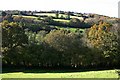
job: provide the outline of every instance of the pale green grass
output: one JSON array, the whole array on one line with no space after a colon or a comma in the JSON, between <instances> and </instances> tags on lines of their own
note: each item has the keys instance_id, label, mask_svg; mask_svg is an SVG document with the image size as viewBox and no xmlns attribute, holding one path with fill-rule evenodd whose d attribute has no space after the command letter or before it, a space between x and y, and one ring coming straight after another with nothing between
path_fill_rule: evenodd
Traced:
<instances>
[{"instance_id":1,"label":"pale green grass","mask_svg":"<svg viewBox=\"0 0 120 80\"><path fill-rule=\"evenodd\" d=\"M114 71L116 70L105 70L101 71L95 71L81 72L77 72L63 73L26 73L20 72L6 73L0 74L2 77L3 78L118 78L118 76L116 72Z\"/></svg>"},{"instance_id":2,"label":"pale green grass","mask_svg":"<svg viewBox=\"0 0 120 80\"><path fill-rule=\"evenodd\" d=\"M70 20L58 19L54 19L52 20L64 22L69 22Z\"/></svg>"},{"instance_id":3,"label":"pale green grass","mask_svg":"<svg viewBox=\"0 0 120 80\"><path fill-rule=\"evenodd\" d=\"M57 15L54 13L37 13L34 15L42 15L51 16L55 17ZM74 16L70 16L70 18L77 18L81 20L83 20L83 18L81 17ZM21 17L30 18L37 18L39 17L31 16L23 16ZM63 21L68 22L70 21L68 20L56 19L54 20L59 21L65 22ZM65 14L59 14L59 17L63 16L64 17L68 16ZM15 16L20 16L18 15L12 15Z\"/></svg>"},{"instance_id":4,"label":"pale green grass","mask_svg":"<svg viewBox=\"0 0 120 80\"><path fill-rule=\"evenodd\" d=\"M35 18L35 19L39 17L31 16L23 16L21 17L30 18Z\"/></svg>"},{"instance_id":5,"label":"pale green grass","mask_svg":"<svg viewBox=\"0 0 120 80\"><path fill-rule=\"evenodd\" d=\"M70 31L74 32L79 28L70 28ZM84 32L86 30L84 29L80 29L78 30Z\"/></svg>"},{"instance_id":6,"label":"pale green grass","mask_svg":"<svg viewBox=\"0 0 120 80\"><path fill-rule=\"evenodd\" d=\"M68 16L65 14L59 14L59 17L63 16L64 17Z\"/></svg>"},{"instance_id":7,"label":"pale green grass","mask_svg":"<svg viewBox=\"0 0 120 80\"><path fill-rule=\"evenodd\" d=\"M51 16L55 17L57 15L54 13L37 13L34 15L42 15ZM63 16L64 17L68 16L64 14L59 14L59 17Z\"/></svg>"},{"instance_id":8,"label":"pale green grass","mask_svg":"<svg viewBox=\"0 0 120 80\"><path fill-rule=\"evenodd\" d=\"M39 17L31 16L23 16L23 15L20 17L27 18L32 18L37 19ZM12 15L15 16L20 16L18 15Z\"/></svg>"},{"instance_id":9,"label":"pale green grass","mask_svg":"<svg viewBox=\"0 0 120 80\"><path fill-rule=\"evenodd\" d=\"M52 16L56 16L55 13L37 13L34 15L41 15Z\"/></svg>"},{"instance_id":10,"label":"pale green grass","mask_svg":"<svg viewBox=\"0 0 120 80\"><path fill-rule=\"evenodd\" d=\"M72 32L77 32L75 31L79 28L67 28ZM84 33L85 29L79 29L79 31L83 31ZM61 28L64 29L68 29L66 28Z\"/></svg>"},{"instance_id":11,"label":"pale green grass","mask_svg":"<svg viewBox=\"0 0 120 80\"><path fill-rule=\"evenodd\" d=\"M74 32L79 29L79 31L80 31L84 32L85 30L85 29L73 28L67 28L58 26L54 26L59 29L70 30L72 32Z\"/></svg>"},{"instance_id":12,"label":"pale green grass","mask_svg":"<svg viewBox=\"0 0 120 80\"><path fill-rule=\"evenodd\" d=\"M69 30L72 32L74 32L78 29L76 28L69 28Z\"/></svg>"},{"instance_id":13,"label":"pale green grass","mask_svg":"<svg viewBox=\"0 0 120 80\"><path fill-rule=\"evenodd\" d=\"M51 16L55 17L57 15L54 13L36 13L36 15L42 15ZM81 20L83 20L83 18L81 17L74 16L70 16L70 18L77 18ZM62 17L67 17L67 15L65 14L59 14L59 17L64 16Z\"/></svg>"},{"instance_id":14,"label":"pale green grass","mask_svg":"<svg viewBox=\"0 0 120 80\"><path fill-rule=\"evenodd\" d=\"M74 16L70 16L70 18L77 18L81 20L83 20L83 18L81 17Z\"/></svg>"}]
</instances>

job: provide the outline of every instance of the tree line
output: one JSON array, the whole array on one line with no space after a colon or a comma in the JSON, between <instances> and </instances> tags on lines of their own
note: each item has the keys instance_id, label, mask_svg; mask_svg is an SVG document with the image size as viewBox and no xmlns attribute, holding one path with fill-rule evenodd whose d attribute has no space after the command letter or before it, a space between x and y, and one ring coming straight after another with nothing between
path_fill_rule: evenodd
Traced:
<instances>
[{"instance_id":1,"label":"tree line","mask_svg":"<svg viewBox=\"0 0 120 80\"><path fill-rule=\"evenodd\" d=\"M1 23L2 31L2 52L3 56L2 63L3 61L3 66L15 66L34 67L71 67L76 68L85 67L89 68L90 67L95 67L97 68L102 67L102 68L106 67L110 67L114 68L115 67L119 67L120 57L120 48L119 33L114 31L114 26L108 23L104 22L99 22L99 24L94 24L91 28L87 29L86 29L84 34L80 34L79 32L71 32L70 30L66 30L62 29L63 30L57 29L59 30L54 29L50 31L40 30L36 32L34 32L30 30L29 31L24 29L23 25L20 24L16 22L12 22L4 21Z\"/></svg>"}]
</instances>

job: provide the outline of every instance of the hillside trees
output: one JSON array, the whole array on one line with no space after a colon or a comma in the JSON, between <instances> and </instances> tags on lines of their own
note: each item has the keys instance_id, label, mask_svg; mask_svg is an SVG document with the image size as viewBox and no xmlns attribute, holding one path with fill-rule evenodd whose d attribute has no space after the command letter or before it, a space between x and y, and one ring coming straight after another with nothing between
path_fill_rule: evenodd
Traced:
<instances>
[{"instance_id":1,"label":"hillside trees","mask_svg":"<svg viewBox=\"0 0 120 80\"><path fill-rule=\"evenodd\" d=\"M117 59L118 53L118 41L116 33L110 31L111 27L111 25L107 23L103 22L100 22L99 25L96 25L96 24L92 27L90 29L87 33L87 42L86 44L90 47L96 49L98 50L96 51L101 51L100 56L103 57L103 61L102 64L107 65L105 66L117 64L118 62L118 57ZM95 51L94 53L96 54Z\"/></svg>"},{"instance_id":2,"label":"hillside trees","mask_svg":"<svg viewBox=\"0 0 120 80\"><path fill-rule=\"evenodd\" d=\"M81 63L83 62L82 60L82 56L84 56L83 48L81 40L81 36L77 34L64 30L55 30L57 31L53 31L48 34L45 38L45 42L58 51L62 53L58 55L61 55L60 61L61 61L60 63L65 66L77 66L75 67L82 65Z\"/></svg>"},{"instance_id":3,"label":"hillside trees","mask_svg":"<svg viewBox=\"0 0 120 80\"><path fill-rule=\"evenodd\" d=\"M57 19L58 17L59 19L59 13L58 12L55 14Z\"/></svg>"},{"instance_id":4,"label":"hillside trees","mask_svg":"<svg viewBox=\"0 0 120 80\"><path fill-rule=\"evenodd\" d=\"M70 12L67 12L66 15L67 15L66 18L68 20L70 20Z\"/></svg>"},{"instance_id":5,"label":"hillside trees","mask_svg":"<svg viewBox=\"0 0 120 80\"><path fill-rule=\"evenodd\" d=\"M120 62L120 20L119 20L116 26L117 27L117 31L118 41L118 54L119 52L118 58L118 62ZM119 65L118 64L118 66L119 66Z\"/></svg>"},{"instance_id":6,"label":"hillside trees","mask_svg":"<svg viewBox=\"0 0 120 80\"><path fill-rule=\"evenodd\" d=\"M43 20L50 23L53 22L53 18L50 16L51 17L47 17Z\"/></svg>"},{"instance_id":7,"label":"hillside trees","mask_svg":"<svg viewBox=\"0 0 120 80\"><path fill-rule=\"evenodd\" d=\"M75 18L71 19L69 23L71 25L69 26L80 27L81 25L80 26L81 22L79 19Z\"/></svg>"},{"instance_id":8,"label":"hillside trees","mask_svg":"<svg viewBox=\"0 0 120 80\"><path fill-rule=\"evenodd\" d=\"M10 22L10 23L7 21L3 21L1 25L2 27L2 45L3 57L3 61L6 63L10 62L10 64L17 64L17 62L21 60L20 56L22 55L21 50L27 43L28 41L27 37L24 32L24 30L20 27L19 27L17 23L13 22Z\"/></svg>"},{"instance_id":9,"label":"hillside trees","mask_svg":"<svg viewBox=\"0 0 120 80\"><path fill-rule=\"evenodd\" d=\"M90 26L90 24L83 22L76 18L74 18L70 19L70 22L68 23L70 27L79 28L89 28Z\"/></svg>"},{"instance_id":10,"label":"hillside trees","mask_svg":"<svg viewBox=\"0 0 120 80\"><path fill-rule=\"evenodd\" d=\"M8 14L6 12L2 11L2 17L4 17Z\"/></svg>"},{"instance_id":11,"label":"hillside trees","mask_svg":"<svg viewBox=\"0 0 120 80\"><path fill-rule=\"evenodd\" d=\"M120 50L119 33L117 35L112 26L114 26L105 22L99 22L99 24L94 24L91 28L87 29L85 33L82 34L78 31L73 32L73 31L62 29L55 30L57 29L55 29L48 31L41 29L41 27L45 29L46 28L48 28L48 26L41 26L45 24L41 24L25 23L3 21L1 25L3 30L2 34L3 34L2 38L3 42L2 46L3 58L3 64L21 66L34 67L56 67L68 67L72 67L76 68L83 67L83 68L87 67L87 68L91 67L95 67L99 68L109 66L113 66L118 65L120 60L119 61L120 56L119 55ZM77 21L76 19L75 22Z\"/></svg>"}]
</instances>

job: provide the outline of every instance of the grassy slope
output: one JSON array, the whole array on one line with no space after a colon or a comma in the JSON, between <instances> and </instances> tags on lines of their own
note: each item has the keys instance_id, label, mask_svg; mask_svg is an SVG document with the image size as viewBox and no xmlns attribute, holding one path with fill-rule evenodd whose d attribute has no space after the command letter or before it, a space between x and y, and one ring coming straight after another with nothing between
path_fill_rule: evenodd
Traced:
<instances>
[{"instance_id":1,"label":"grassy slope","mask_svg":"<svg viewBox=\"0 0 120 80\"><path fill-rule=\"evenodd\" d=\"M55 17L55 14L53 13L36 13L36 15L42 15L53 16Z\"/></svg>"},{"instance_id":2,"label":"grassy slope","mask_svg":"<svg viewBox=\"0 0 120 80\"><path fill-rule=\"evenodd\" d=\"M51 16L55 17L57 15L54 13L38 13L35 15L42 15ZM58 19L54 19L55 21L68 22L71 20ZM32 18L37 19L39 17L29 16L21 16L27 18ZM69 17L73 18L77 18L81 20L82 20L82 17L72 16ZM61 16L66 17L68 15L63 14L59 14L59 18ZM15 16L19 16L17 15L12 15ZM42 19L42 18L41 17L41 19Z\"/></svg>"},{"instance_id":3,"label":"grassy slope","mask_svg":"<svg viewBox=\"0 0 120 80\"><path fill-rule=\"evenodd\" d=\"M2 77L3 78L118 78L118 76L116 72L115 74L115 70L105 70L103 71L95 71L81 72L73 72L61 73L57 72L59 73L48 73L50 72L46 73L48 72L44 73L34 73L26 72L28 73L20 72L6 73L0 74Z\"/></svg>"},{"instance_id":4,"label":"grassy slope","mask_svg":"<svg viewBox=\"0 0 120 80\"><path fill-rule=\"evenodd\" d=\"M71 30L69 31L74 32L79 28L67 28L56 26L56 28L60 29ZM79 29L79 31L83 31L84 33L85 29Z\"/></svg>"},{"instance_id":5,"label":"grassy slope","mask_svg":"<svg viewBox=\"0 0 120 80\"><path fill-rule=\"evenodd\" d=\"M39 13L35 15L44 15L51 16L55 17L57 15L54 13ZM72 16L69 17L73 18L77 18L81 20L84 19L82 17ZM59 17L63 16L64 17L68 16L65 14L59 14Z\"/></svg>"},{"instance_id":6,"label":"grassy slope","mask_svg":"<svg viewBox=\"0 0 120 80\"><path fill-rule=\"evenodd\" d=\"M58 19L54 19L52 20L64 22L69 22L70 20Z\"/></svg>"},{"instance_id":7,"label":"grassy slope","mask_svg":"<svg viewBox=\"0 0 120 80\"><path fill-rule=\"evenodd\" d=\"M23 16L21 17L28 18L32 18L37 19L39 17L29 16ZM12 15L15 16L20 16L18 15Z\"/></svg>"}]
</instances>

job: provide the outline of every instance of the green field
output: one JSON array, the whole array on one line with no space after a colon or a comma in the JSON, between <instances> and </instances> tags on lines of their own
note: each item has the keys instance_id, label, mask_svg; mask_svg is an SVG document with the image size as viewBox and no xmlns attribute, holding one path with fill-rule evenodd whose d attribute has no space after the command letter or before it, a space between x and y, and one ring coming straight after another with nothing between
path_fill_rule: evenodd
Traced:
<instances>
[{"instance_id":1,"label":"green field","mask_svg":"<svg viewBox=\"0 0 120 80\"><path fill-rule=\"evenodd\" d=\"M37 13L34 15L42 15L53 16L55 17L55 13Z\"/></svg>"},{"instance_id":2,"label":"green field","mask_svg":"<svg viewBox=\"0 0 120 80\"><path fill-rule=\"evenodd\" d=\"M64 22L69 22L70 20L58 19L54 19L52 20Z\"/></svg>"},{"instance_id":3,"label":"green field","mask_svg":"<svg viewBox=\"0 0 120 80\"><path fill-rule=\"evenodd\" d=\"M42 15L51 16L55 17L57 15L54 13L38 13L34 15ZM59 14L59 18L61 16L66 17L68 15L63 14Z\"/></svg>"},{"instance_id":4,"label":"green field","mask_svg":"<svg viewBox=\"0 0 120 80\"><path fill-rule=\"evenodd\" d=\"M23 15L20 17L27 18L32 18L37 19L39 17L31 16L23 16ZM13 15L14 18L14 16L19 17L19 15Z\"/></svg>"},{"instance_id":5,"label":"green field","mask_svg":"<svg viewBox=\"0 0 120 80\"><path fill-rule=\"evenodd\" d=\"M77 30L84 32L85 32L85 29L73 28L68 28L70 27L67 28L58 26L54 26L59 29L70 30L71 32L75 32Z\"/></svg>"},{"instance_id":6,"label":"green field","mask_svg":"<svg viewBox=\"0 0 120 80\"><path fill-rule=\"evenodd\" d=\"M38 13L35 15L42 15L51 16L55 17L57 15L54 13ZM84 19L82 17L74 16L70 16L70 18L77 18L81 20ZM65 14L59 14L59 17L63 16L64 17L68 16Z\"/></svg>"},{"instance_id":7,"label":"green field","mask_svg":"<svg viewBox=\"0 0 120 80\"><path fill-rule=\"evenodd\" d=\"M57 15L54 13L38 13L35 15L42 15L51 16L55 17ZM69 22L71 20L58 19L54 19L52 20L63 22ZM23 18L27 18L36 19L39 17L31 16L24 16L22 15ZM77 18L81 20L82 20L82 17L72 16L69 17L73 18ZM64 14L59 14L59 18L61 16L66 17L68 15ZM18 15L12 15L15 16L20 16ZM40 18L43 19L43 17Z\"/></svg>"},{"instance_id":8,"label":"green field","mask_svg":"<svg viewBox=\"0 0 120 80\"><path fill-rule=\"evenodd\" d=\"M13 72L0 74L2 77L3 78L118 78L118 74L114 71L116 70L107 70L97 71L93 71L79 72L58 72L60 71L56 72L58 71L54 72L42 72L38 70L36 71L38 72L34 71L20 72Z\"/></svg>"}]
</instances>

